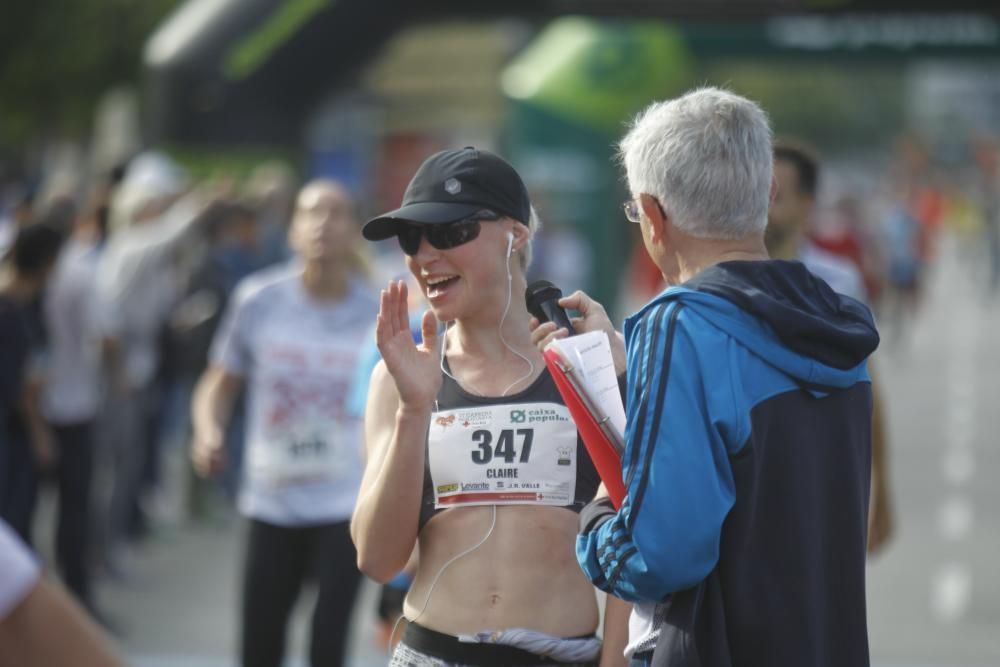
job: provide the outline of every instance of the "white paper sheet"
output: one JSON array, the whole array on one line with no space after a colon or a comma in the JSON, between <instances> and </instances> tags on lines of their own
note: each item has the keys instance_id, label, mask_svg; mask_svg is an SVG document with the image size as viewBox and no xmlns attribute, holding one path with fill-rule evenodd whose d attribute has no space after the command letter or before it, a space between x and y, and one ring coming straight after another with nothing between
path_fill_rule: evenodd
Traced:
<instances>
[{"instance_id":1,"label":"white paper sheet","mask_svg":"<svg viewBox=\"0 0 1000 667\"><path fill-rule=\"evenodd\" d=\"M610 424L623 441L626 422L625 408L622 402L610 346L606 333L602 332L590 332L553 341L549 347L554 348L567 363L573 368L578 384L585 388L590 403L601 413L597 418L608 417Z\"/></svg>"}]
</instances>

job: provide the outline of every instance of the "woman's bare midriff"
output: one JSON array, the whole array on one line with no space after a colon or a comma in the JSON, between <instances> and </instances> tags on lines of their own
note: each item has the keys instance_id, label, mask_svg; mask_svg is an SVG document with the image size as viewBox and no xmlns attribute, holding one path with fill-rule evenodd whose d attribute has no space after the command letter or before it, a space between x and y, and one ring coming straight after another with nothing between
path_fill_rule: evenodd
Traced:
<instances>
[{"instance_id":1,"label":"woman's bare midriff","mask_svg":"<svg viewBox=\"0 0 1000 667\"><path fill-rule=\"evenodd\" d=\"M436 631L454 635L517 628L525 628L563 637L592 634L598 625L598 611L594 589L584 576L576 560L574 548L579 516L568 509L555 507L501 506L497 508L496 525L488 540L476 550L452 563L439 579L422 611L430 586L440 570L450 559L481 541L490 530L492 507L456 508L440 513L426 524L419 537L420 554L418 570L404 607L406 617Z\"/></svg>"}]
</instances>

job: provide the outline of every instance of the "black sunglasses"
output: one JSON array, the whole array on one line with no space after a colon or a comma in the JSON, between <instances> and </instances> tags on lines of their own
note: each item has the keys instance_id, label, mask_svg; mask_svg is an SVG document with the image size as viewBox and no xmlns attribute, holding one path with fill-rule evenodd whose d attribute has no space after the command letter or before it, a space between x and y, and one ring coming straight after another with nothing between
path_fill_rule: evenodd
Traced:
<instances>
[{"instance_id":1,"label":"black sunglasses","mask_svg":"<svg viewBox=\"0 0 1000 667\"><path fill-rule=\"evenodd\" d=\"M499 220L501 216L496 212L489 210L482 210L470 216L454 222L431 224L421 224L406 222L399 222L396 226L396 233L400 246L405 254L412 256L418 252L422 237L426 237L431 246L440 250L445 250L465 244L477 238L480 232L480 220Z\"/></svg>"}]
</instances>

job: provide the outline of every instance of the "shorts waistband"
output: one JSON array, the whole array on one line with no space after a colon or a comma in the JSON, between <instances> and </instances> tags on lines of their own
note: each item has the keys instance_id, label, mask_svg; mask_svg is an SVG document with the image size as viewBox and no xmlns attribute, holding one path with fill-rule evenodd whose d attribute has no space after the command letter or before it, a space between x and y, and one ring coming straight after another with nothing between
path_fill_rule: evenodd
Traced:
<instances>
[{"instance_id":1,"label":"shorts waistband","mask_svg":"<svg viewBox=\"0 0 1000 667\"><path fill-rule=\"evenodd\" d=\"M455 636L438 632L415 623L408 623L402 642L412 649L447 662L482 667L496 667L556 665L562 664L550 658L510 646L499 644L462 642Z\"/></svg>"}]
</instances>

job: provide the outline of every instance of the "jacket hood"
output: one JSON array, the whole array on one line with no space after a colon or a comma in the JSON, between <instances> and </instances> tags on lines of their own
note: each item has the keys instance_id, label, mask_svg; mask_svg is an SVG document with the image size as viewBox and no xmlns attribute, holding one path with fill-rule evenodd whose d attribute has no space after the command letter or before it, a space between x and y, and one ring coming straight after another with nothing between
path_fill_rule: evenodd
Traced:
<instances>
[{"instance_id":1,"label":"jacket hood","mask_svg":"<svg viewBox=\"0 0 1000 667\"><path fill-rule=\"evenodd\" d=\"M668 299L679 301L709 323L726 332L752 351L803 384L819 388L840 388L850 386L867 375L864 362L879 344L879 338L870 310L857 300L835 293L827 284L810 273L801 262L768 260L726 262L708 268L683 285L668 289L645 308Z\"/></svg>"}]
</instances>

